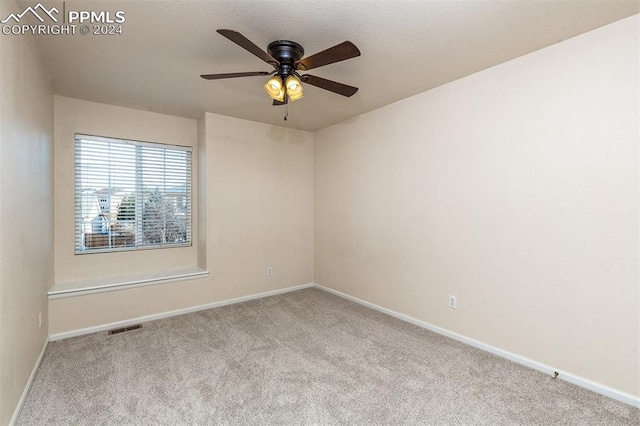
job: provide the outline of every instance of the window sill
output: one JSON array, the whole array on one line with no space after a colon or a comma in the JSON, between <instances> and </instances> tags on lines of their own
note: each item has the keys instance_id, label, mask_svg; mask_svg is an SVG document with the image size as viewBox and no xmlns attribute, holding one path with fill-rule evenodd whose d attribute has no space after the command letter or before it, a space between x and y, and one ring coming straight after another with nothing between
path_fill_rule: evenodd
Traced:
<instances>
[{"instance_id":1,"label":"window sill","mask_svg":"<svg viewBox=\"0 0 640 426\"><path fill-rule=\"evenodd\" d=\"M150 273L125 275L121 276L94 279L63 282L57 282L48 290L48 300L121 290L139 287L208 277L209 272L197 267L186 268L167 270Z\"/></svg>"}]
</instances>

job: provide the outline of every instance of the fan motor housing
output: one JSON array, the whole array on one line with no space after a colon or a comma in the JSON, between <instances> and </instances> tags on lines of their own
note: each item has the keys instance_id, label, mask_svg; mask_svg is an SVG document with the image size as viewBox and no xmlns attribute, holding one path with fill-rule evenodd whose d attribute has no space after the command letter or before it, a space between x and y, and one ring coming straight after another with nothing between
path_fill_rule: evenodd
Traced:
<instances>
[{"instance_id":1,"label":"fan motor housing","mask_svg":"<svg viewBox=\"0 0 640 426\"><path fill-rule=\"evenodd\" d=\"M304 49L300 44L287 40L280 40L269 43L267 50L269 54L280 62L279 73L285 75L292 74L295 70L295 63L301 59L304 55Z\"/></svg>"}]
</instances>

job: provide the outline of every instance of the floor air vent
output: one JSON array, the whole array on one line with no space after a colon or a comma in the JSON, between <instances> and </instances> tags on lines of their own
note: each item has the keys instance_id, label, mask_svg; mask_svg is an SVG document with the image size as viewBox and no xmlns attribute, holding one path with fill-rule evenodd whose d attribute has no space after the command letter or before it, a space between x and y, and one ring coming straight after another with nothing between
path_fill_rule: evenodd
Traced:
<instances>
[{"instance_id":1,"label":"floor air vent","mask_svg":"<svg viewBox=\"0 0 640 426\"><path fill-rule=\"evenodd\" d=\"M111 335L125 332L142 328L142 325L140 324L136 325L117 329L110 330L108 331L108 335Z\"/></svg>"}]
</instances>

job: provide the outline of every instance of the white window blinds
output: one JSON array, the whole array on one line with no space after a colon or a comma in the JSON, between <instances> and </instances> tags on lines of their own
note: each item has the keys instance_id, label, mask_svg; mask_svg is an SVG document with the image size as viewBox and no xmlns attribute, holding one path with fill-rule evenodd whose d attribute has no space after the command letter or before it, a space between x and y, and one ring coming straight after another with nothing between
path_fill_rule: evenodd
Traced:
<instances>
[{"instance_id":1,"label":"white window blinds","mask_svg":"<svg viewBox=\"0 0 640 426\"><path fill-rule=\"evenodd\" d=\"M159 247L191 245L191 147L186 147L100 137L77 134L75 145L76 201L75 209L76 213L75 250L76 254L95 252Z\"/></svg>"}]
</instances>

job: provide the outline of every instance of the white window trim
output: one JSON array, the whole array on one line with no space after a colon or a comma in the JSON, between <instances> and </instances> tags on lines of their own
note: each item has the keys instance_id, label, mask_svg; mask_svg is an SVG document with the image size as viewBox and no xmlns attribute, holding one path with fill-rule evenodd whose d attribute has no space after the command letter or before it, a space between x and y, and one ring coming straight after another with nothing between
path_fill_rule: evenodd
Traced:
<instances>
[{"instance_id":1,"label":"white window trim","mask_svg":"<svg viewBox=\"0 0 640 426\"><path fill-rule=\"evenodd\" d=\"M173 282L204 278L208 278L209 272L196 266L183 268L144 273L124 275L122 276L90 279L55 283L48 291L48 296L49 300L56 299L122 290L139 287L162 284Z\"/></svg>"}]
</instances>

